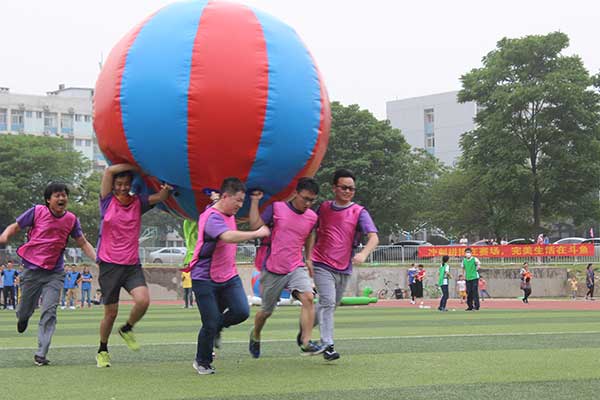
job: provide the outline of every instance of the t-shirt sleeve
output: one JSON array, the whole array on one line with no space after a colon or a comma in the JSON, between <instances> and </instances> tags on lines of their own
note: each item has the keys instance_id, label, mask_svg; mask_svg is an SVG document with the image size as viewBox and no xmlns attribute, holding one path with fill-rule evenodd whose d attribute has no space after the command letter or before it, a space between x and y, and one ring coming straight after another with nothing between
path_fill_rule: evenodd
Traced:
<instances>
[{"instance_id":1,"label":"t-shirt sleeve","mask_svg":"<svg viewBox=\"0 0 600 400\"><path fill-rule=\"evenodd\" d=\"M71 230L70 234L71 238L75 239L82 236L83 234L80 222L78 218L77 218L72 230Z\"/></svg>"},{"instance_id":2,"label":"t-shirt sleeve","mask_svg":"<svg viewBox=\"0 0 600 400\"><path fill-rule=\"evenodd\" d=\"M207 237L214 239L218 239L220 235L227 231L231 230L227 225L223 218L219 214L213 213L208 219L205 224L204 228L204 232Z\"/></svg>"},{"instance_id":3,"label":"t-shirt sleeve","mask_svg":"<svg viewBox=\"0 0 600 400\"><path fill-rule=\"evenodd\" d=\"M271 225L273 221L273 204L269 204L263 211L260 216L263 221L266 225Z\"/></svg>"},{"instance_id":4,"label":"t-shirt sleeve","mask_svg":"<svg viewBox=\"0 0 600 400\"><path fill-rule=\"evenodd\" d=\"M378 231L369 213L366 209L362 209L360 214L359 217L358 224L360 231L364 234L373 233L377 233Z\"/></svg>"},{"instance_id":5,"label":"t-shirt sleeve","mask_svg":"<svg viewBox=\"0 0 600 400\"><path fill-rule=\"evenodd\" d=\"M104 198L100 198L99 202L100 214L101 218L103 218L110 204L112 199L114 196L112 192L108 193Z\"/></svg>"},{"instance_id":6,"label":"t-shirt sleeve","mask_svg":"<svg viewBox=\"0 0 600 400\"><path fill-rule=\"evenodd\" d=\"M149 195L144 193L145 194L140 194L138 195L141 203L141 207L142 213L143 214L147 212L153 208L153 206L149 204Z\"/></svg>"},{"instance_id":7,"label":"t-shirt sleeve","mask_svg":"<svg viewBox=\"0 0 600 400\"><path fill-rule=\"evenodd\" d=\"M27 227L33 226L35 211L35 207L32 207L26 211L18 217L17 217L16 221L20 229L24 229Z\"/></svg>"}]
</instances>

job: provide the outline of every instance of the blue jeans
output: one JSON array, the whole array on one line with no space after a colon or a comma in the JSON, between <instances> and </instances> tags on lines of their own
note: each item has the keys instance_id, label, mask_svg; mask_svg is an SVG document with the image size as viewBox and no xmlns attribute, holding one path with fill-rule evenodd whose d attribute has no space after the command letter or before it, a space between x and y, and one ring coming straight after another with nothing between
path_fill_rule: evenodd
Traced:
<instances>
[{"instance_id":1,"label":"blue jeans","mask_svg":"<svg viewBox=\"0 0 600 400\"><path fill-rule=\"evenodd\" d=\"M91 304L91 290L90 288L86 289L81 288L81 307L83 308L86 296L87 298L87 303L89 307Z\"/></svg>"},{"instance_id":2,"label":"blue jeans","mask_svg":"<svg viewBox=\"0 0 600 400\"><path fill-rule=\"evenodd\" d=\"M446 309L446 306L449 295L448 285L442 285L441 288L442 292L442 296L440 300L440 303L438 309L441 310Z\"/></svg>"},{"instance_id":3,"label":"blue jeans","mask_svg":"<svg viewBox=\"0 0 600 400\"><path fill-rule=\"evenodd\" d=\"M202 326L199 332L198 337L196 360L199 364L206 366L212 363L213 359L212 355L215 336L224 328L241 323L249 317L249 306L241 280L238 275L225 282L217 283L212 281L198 280L192 280L192 288L201 317L202 322Z\"/></svg>"}]
</instances>

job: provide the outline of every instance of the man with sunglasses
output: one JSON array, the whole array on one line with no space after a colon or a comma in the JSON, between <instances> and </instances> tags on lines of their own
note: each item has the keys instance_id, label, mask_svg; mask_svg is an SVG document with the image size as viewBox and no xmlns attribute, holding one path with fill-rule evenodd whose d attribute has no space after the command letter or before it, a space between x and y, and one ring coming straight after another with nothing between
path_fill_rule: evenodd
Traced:
<instances>
[{"instance_id":1,"label":"man with sunglasses","mask_svg":"<svg viewBox=\"0 0 600 400\"><path fill-rule=\"evenodd\" d=\"M334 329L334 312L342 297L352 273L352 263L364 263L368 256L372 252L379 242L376 226L366 209L352 201L356 190L354 173L346 169L338 169L333 176L333 186L334 200L322 203L318 211L319 218L316 241L312 259L314 266L314 280L319 296L316 314L317 320L320 325L321 343L326 349L323 353L325 360L331 361L341 358L335 350L333 337ZM367 235L368 240L364 248L354 255L354 250L358 244L361 234Z\"/></svg>"},{"instance_id":2,"label":"man with sunglasses","mask_svg":"<svg viewBox=\"0 0 600 400\"><path fill-rule=\"evenodd\" d=\"M259 266L262 272L260 277L262 306L260 311L256 313L254 326L250 332L249 351L254 358L260 357L260 344L261 332L267 320L272 314L279 300L282 291L286 288L302 303L300 318L301 331L297 340L302 355L314 355L322 353L324 348L311 341L311 334L314 323L314 298L311 280L313 273L310 260L315 238L314 231L318 217L310 208L317 198L319 187L313 178L304 177L299 179L293 198L289 202L277 201L267 207L262 214L259 214L259 202L263 196L262 191L256 190L251 194L251 204L249 216L251 230L266 224L272 228L270 243L264 258ZM303 246L305 259L302 255Z\"/></svg>"}]
</instances>

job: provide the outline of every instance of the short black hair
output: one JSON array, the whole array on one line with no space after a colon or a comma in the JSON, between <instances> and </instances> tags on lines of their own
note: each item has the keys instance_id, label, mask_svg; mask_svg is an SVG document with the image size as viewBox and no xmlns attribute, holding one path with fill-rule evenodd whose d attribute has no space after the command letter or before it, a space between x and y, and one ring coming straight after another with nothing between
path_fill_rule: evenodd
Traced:
<instances>
[{"instance_id":1,"label":"short black hair","mask_svg":"<svg viewBox=\"0 0 600 400\"><path fill-rule=\"evenodd\" d=\"M298 180L298 182L296 186L296 191L299 192L303 190L305 190L317 195L319 194L319 186L316 181L312 178L308 177L303 177Z\"/></svg>"},{"instance_id":2,"label":"short black hair","mask_svg":"<svg viewBox=\"0 0 600 400\"><path fill-rule=\"evenodd\" d=\"M467 247L464 252L466 253L467 252L472 252L472 249L469 247Z\"/></svg>"},{"instance_id":3,"label":"short black hair","mask_svg":"<svg viewBox=\"0 0 600 400\"><path fill-rule=\"evenodd\" d=\"M444 255L442 258L442 262L445 263L449 261L449 257L448 255Z\"/></svg>"},{"instance_id":4,"label":"short black hair","mask_svg":"<svg viewBox=\"0 0 600 400\"><path fill-rule=\"evenodd\" d=\"M221 194L227 193L231 195L234 195L239 192L246 192L246 187L244 183L240 179L236 177L228 177L223 180L220 190Z\"/></svg>"},{"instance_id":5,"label":"short black hair","mask_svg":"<svg viewBox=\"0 0 600 400\"><path fill-rule=\"evenodd\" d=\"M126 170L113 175L113 183L117 178L129 177L130 180L133 181L134 174L133 173L131 170Z\"/></svg>"},{"instance_id":6,"label":"short black hair","mask_svg":"<svg viewBox=\"0 0 600 400\"><path fill-rule=\"evenodd\" d=\"M333 182L331 182L335 185L337 184L340 178L351 178L355 181L356 181L355 174L354 176L353 172L347 169L342 168L335 171L333 177Z\"/></svg>"},{"instance_id":7,"label":"short black hair","mask_svg":"<svg viewBox=\"0 0 600 400\"><path fill-rule=\"evenodd\" d=\"M53 193L57 193L64 192L68 195L69 195L69 190L66 184L62 183L54 182L50 182L45 189L44 194L44 198L46 202L51 198Z\"/></svg>"}]
</instances>

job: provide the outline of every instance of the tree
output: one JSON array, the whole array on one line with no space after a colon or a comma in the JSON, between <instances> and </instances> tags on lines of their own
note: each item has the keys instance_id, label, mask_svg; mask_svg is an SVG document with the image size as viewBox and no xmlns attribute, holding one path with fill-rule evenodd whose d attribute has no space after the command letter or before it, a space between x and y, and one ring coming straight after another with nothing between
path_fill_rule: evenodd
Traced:
<instances>
[{"instance_id":1,"label":"tree","mask_svg":"<svg viewBox=\"0 0 600 400\"><path fill-rule=\"evenodd\" d=\"M36 204L44 204L44 190L48 183L54 181L67 183L69 187L78 186L85 175L89 170L89 162L85 160L82 154L74 150L70 144L63 139L57 138L22 135L0 135L0 205L0 227L4 227L14 222L16 217L29 208Z\"/></svg>"},{"instance_id":2,"label":"tree","mask_svg":"<svg viewBox=\"0 0 600 400\"><path fill-rule=\"evenodd\" d=\"M501 39L496 48L483 58L483 67L472 70L461 77L463 88L458 95L461 102L475 101L480 109L476 118L477 128L462 135L461 146L463 151L462 166L473 176L478 176L478 184L487 186L488 196L508 200L499 202L507 219L512 217L510 208L520 201L529 205L528 222L534 232L539 232L543 220L561 216L571 218L587 219L598 215L599 205L597 196L600 179L599 93L592 88L597 78L590 76L578 56L567 56L560 54L569 44L568 36L558 31L544 36L533 35L518 39Z\"/></svg>"},{"instance_id":3,"label":"tree","mask_svg":"<svg viewBox=\"0 0 600 400\"><path fill-rule=\"evenodd\" d=\"M321 198L328 198L331 193L331 181L334 171L339 168L348 168L356 174L357 180L356 201L367 207L381 233L385 234L395 232L400 228L411 229L420 223L418 213L423 207L426 191L441 168L440 163L432 156L421 150L412 151L399 130L391 127L389 121L379 121L369 111L360 109L358 105L344 106L334 101L331 105L332 115L332 123L328 149L316 177L321 184Z\"/></svg>"},{"instance_id":4,"label":"tree","mask_svg":"<svg viewBox=\"0 0 600 400\"><path fill-rule=\"evenodd\" d=\"M100 220L99 205L100 189L102 174L98 172L94 172L88 176L83 177L78 185L74 185L71 190L69 210L75 213L78 217L83 231L88 241L95 247L98 239Z\"/></svg>"}]
</instances>

